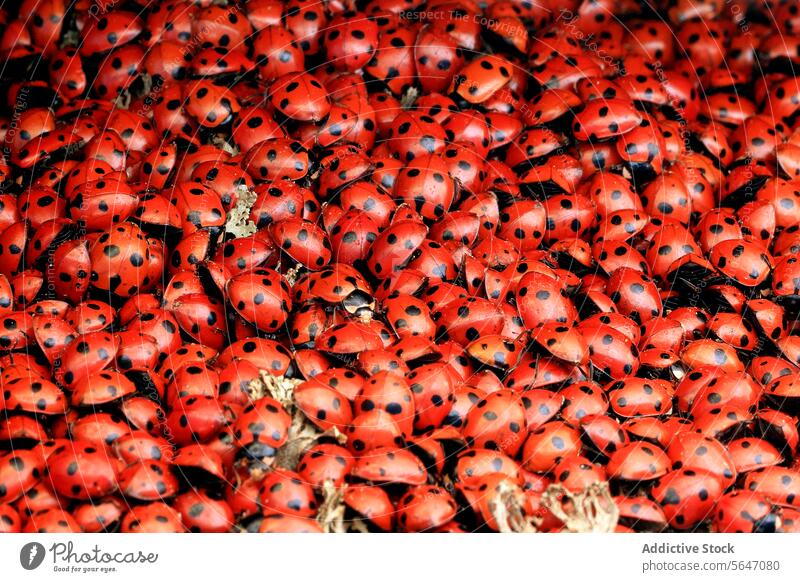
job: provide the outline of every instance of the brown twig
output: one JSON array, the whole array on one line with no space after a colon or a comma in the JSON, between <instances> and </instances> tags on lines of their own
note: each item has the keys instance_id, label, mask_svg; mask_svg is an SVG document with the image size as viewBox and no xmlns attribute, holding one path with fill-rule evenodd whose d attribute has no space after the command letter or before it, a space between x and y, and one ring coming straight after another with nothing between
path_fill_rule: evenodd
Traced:
<instances>
[{"instance_id":1,"label":"brown twig","mask_svg":"<svg viewBox=\"0 0 800 582\"><path fill-rule=\"evenodd\" d=\"M596 532L607 533L615 530L619 517L619 509L611 497L607 483L594 483L579 493L574 493L559 485L550 485L542 496L542 504L564 523L565 527L571 532Z\"/></svg>"}]
</instances>

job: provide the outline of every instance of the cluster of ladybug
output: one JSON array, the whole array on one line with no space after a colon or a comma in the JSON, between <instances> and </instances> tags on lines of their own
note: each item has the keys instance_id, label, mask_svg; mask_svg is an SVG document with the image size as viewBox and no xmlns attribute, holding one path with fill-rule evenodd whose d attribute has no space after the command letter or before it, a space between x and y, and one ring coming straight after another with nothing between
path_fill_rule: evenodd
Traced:
<instances>
[{"instance_id":1,"label":"cluster of ladybug","mask_svg":"<svg viewBox=\"0 0 800 582\"><path fill-rule=\"evenodd\" d=\"M623 531L800 531L800 467L796 460L800 406L800 90L800 17L796 0L664 0L653 6L631 0L489 1L338 0L156 1L24 0L0 9L4 114L0 131L0 531Z\"/></svg>"}]
</instances>

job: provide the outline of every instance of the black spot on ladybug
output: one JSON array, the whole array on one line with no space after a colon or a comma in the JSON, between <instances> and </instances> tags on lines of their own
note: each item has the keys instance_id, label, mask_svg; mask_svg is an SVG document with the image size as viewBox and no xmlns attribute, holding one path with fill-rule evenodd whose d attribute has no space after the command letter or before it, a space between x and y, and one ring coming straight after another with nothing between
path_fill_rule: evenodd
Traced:
<instances>
[{"instance_id":1,"label":"black spot on ladybug","mask_svg":"<svg viewBox=\"0 0 800 582\"><path fill-rule=\"evenodd\" d=\"M681 502L680 497L677 492L674 488L670 487L665 493L661 501L662 505L677 505Z\"/></svg>"}]
</instances>

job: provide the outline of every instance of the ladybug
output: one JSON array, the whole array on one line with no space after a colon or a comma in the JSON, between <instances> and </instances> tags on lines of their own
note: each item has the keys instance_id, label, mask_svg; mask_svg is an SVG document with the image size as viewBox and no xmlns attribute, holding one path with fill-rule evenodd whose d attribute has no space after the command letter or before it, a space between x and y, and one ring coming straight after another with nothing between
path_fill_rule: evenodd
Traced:
<instances>
[{"instance_id":1,"label":"ladybug","mask_svg":"<svg viewBox=\"0 0 800 582\"><path fill-rule=\"evenodd\" d=\"M668 381L656 379L652 380L630 377L611 383L607 388L607 392L611 408L620 417L633 417L657 416L670 413L673 391L672 386Z\"/></svg>"},{"instance_id":2,"label":"ladybug","mask_svg":"<svg viewBox=\"0 0 800 582\"><path fill-rule=\"evenodd\" d=\"M362 412L368 412L374 409L380 409L391 415L405 436L411 436L415 417L416 405L413 392L408 380L396 374L388 372L380 372L365 381L354 402L356 410Z\"/></svg>"},{"instance_id":3,"label":"ladybug","mask_svg":"<svg viewBox=\"0 0 800 582\"><path fill-rule=\"evenodd\" d=\"M687 468L705 471L715 475L725 488L731 486L736 478L736 469L732 459L723 445L716 439L695 433L688 433L670 442L667 448L667 454L672 462L673 468Z\"/></svg>"},{"instance_id":4,"label":"ladybug","mask_svg":"<svg viewBox=\"0 0 800 582\"><path fill-rule=\"evenodd\" d=\"M514 65L500 57L491 55L479 58L462 68L452 81L448 92L455 92L458 96L471 103L483 103L510 81Z\"/></svg>"},{"instance_id":5,"label":"ladybug","mask_svg":"<svg viewBox=\"0 0 800 582\"><path fill-rule=\"evenodd\" d=\"M308 153L301 143L280 137L266 138L250 148L242 161L243 167L255 181L288 179L295 180L303 178L308 174L310 166Z\"/></svg>"},{"instance_id":6,"label":"ladybug","mask_svg":"<svg viewBox=\"0 0 800 582\"><path fill-rule=\"evenodd\" d=\"M298 473L303 480L317 489L321 489L328 480L335 486L341 486L353 468L354 458L344 447L335 444L323 443L312 447L303 455L298 464Z\"/></svg>"},{"instance_id":7,"label":"ladybug","mask_svg":"<svg viewBox=\"0 0 800 582\"><path fill-rule=\"evenodd\" d=\"M449 413L454 401L454 388L455 380L451 374L449 364L439 364L435 363L418 367L406 376L407 381L412 395L415 410L414 425L415 431L424 432L440 426Z\"/></svg>"},{"instance_id":8,"label":"ladybug","mask_svg":"<svg viewBox=\"0 0 800 582\"><path fill-rule=\"evenodd\" d=\"M661 505L670 525L680 530L690 529L712 515L716 503L723 491L722 486L717 478L708 473L691 469L680 469L669 472L654 483L651 492L653 499Z\"/></svg>"},{"instance_id":9,"label":"ladybug","mask_svg":"<svg viewBox=\"0 0 800 582\"><path fill-rule=\"evenodd\" d=\"M229 531L234 520L233 512L230 507L225 501L215 499L206 493L198 491L189 491L177 497L173 506L179 513L187 530L191 532L214 533L224 533Z\"/></svg>"},{"instance_id":10,"label":"ladybug","mask_svg":"<svg viewBox=\"0 0 800 582\"><path fill-rule=\"evenodd\" d=\"M127 498L145 501L153 501L166 499L174 496L178 491L178 480L173 474L169 465L162 461L153 460L146 462L134 463L119 473L119 484L121 492Z\"/></svg>"},{"instance_id":11,"label":"ladybug","mask_svg":"<svg viewBox=\"0 0 800 582\"><path fill-rule=\"evenodd\" d=\"M402 483L410 485L423 485L427 478L427 472L420 460L407 450L390 447L380 447L371 451L369 455L360 457L354 465L351 475L357 479L379 483Z\"/></svg>"},{"instance_id":12,"label":"ladybug","mask_svg":"<svg viewBox=\"0 0 800 582\"><path fill-rule=\"evenodd\" d=\"M492 449L497 449L512 455L519 451L523 444L526 421L524 408L518 395L511 391L503 389L492 393L480 400L471 408L466 417L462 428L462 432L470 446L476 446Z\"/></svg>"},{"instance_id":13,"label":"ladybug","mask_svg":"<svg viewBox=\"0 0 800 582\"><path fill-rule=\"evenodd\" d=\"M755 243L750 242L740 239L730 239L716 244L710 251L710 261L725 275L734 279L738 284L748 287L753 287L762 283L768 276L773 266L773 260L767 251Z\"/></svg>"},{"instance_id":14,"label":"ladybug","mask_svg":"<svg viewBox=\"0 0 800 582\"><path fill-rule=\"evenodd\" d=\"M607 468L609 476L629 481L648 481L656 479L668 473L670 469L670 463L667 455L659 446L638 442L634 442L620 447L615 447L609 458Z\"/></svg>"},{"instance_id":15,"label":"ladybug","mask_svg":"<svg viewBox=\"0 0 800 582\"><path fill-rule=\"evenodd\" d=\"M280 403L272 398L266 396L250 403L236 419L233 425L234 437L253 454L263 457L273 457L276 453L278 448L284 444L288 438L288 431L291 424L291 418Z\"/></svg>"},{"instance_id":16,"label":"ladybug","mask_svg":"<svg viewBox=\"0 0 800 582\"><path fill-rule=\"evenodd\" d=\"M427 155L416 155L408 165L400 171L394 183L395 196L412 205L424 218L433 219L441 217L449 210L455 195L455 184L449 173L447 165L443 158L436 154L432 153Z\"/></svg>"},{"instance_id":17,"label":"ladybug","mask_svg":"<svg viewBox=\"0 0 800 582\"><path fill-rule=\"evenodd\" d=\"M316 512L316 502L312 488L308 484L303 482L295 472L279 469L274 469L267 474L261 484L259 495L259 500L265 511L274 511L290 515L294 515L302 517L312 517Z\"/></svg>"},{"instance_id":18,"label":"ladybug","mask_svg":"<svg viewBox=\"0 0 800 582\"><path fill-rule=\"evenodd\" d=\"M30 489L43 477L45 470L45 461L40 452L21 450L4 454L0 460L0 499L4 503L9 503L15 501Z\"/></svg>"},{"instance_id":19,"label":"ladybug","mask_svg":"<svg viewBox=\"0 0 800 582\"><path fill-rule=\"evenodd\" d=\"M51 507L32 512L27 521L22 531L26 533L81 533L81 527L72 515L66 511L56 507Z\"/></svg>"},{"instance_id":20,"label":"ladybug","mask_svg":"<svg viewBox=\"0 0 800 582\"><path fill-rule=\"evenodd\" d=\"M656 285L653 281L636 269L622 267L611 273L606 287L609 297L623 314L629 316L639 323L644 323L661 314L663 304Z\"/></svg>"},{"instance_id":21,"label":"ladybug","mask_svg":"<svg viewBox=\"0 0 800 582\"><path fill-rule=\"evenodd\" d=\"M146 504L131 507L123 517L120 530L123 533L182 533L186 531L178 513L171 507L164 502L157 501Z\"/></svg>"},{"instance_id":22,"label":"ladybug","mask_svg":"<svg viewBox=\"0 0 800 582\"><path fill-rule=\"evenodd\" d=\"M331 246L327 235L317 226L311 222L300 219L287 219L270 225L270 235L275 245L292 258L307 267L313 270L322 268L330 262L331 256Z\"/></svg>"},{"instance_id":23,"label":"ladybug","mask_svg":"<svg viewBox=\"0 0 800 582\"><path fill-rule=\"evenodd\" d=\"M776 531L781 519L764 496L744 491L733 491L723 496L717 503L712 522L713 531L731 533L771 533Z\"/></svg>"},{"instance_id":24,"label":"ladybug","mask_svg":"<svg viewBox=\"0 0 800 582\"><path fill-rule=\"evenodd\" d=\"M261 520L258 530L259 533L322 533L323 531L321 527L316 520L282 513L267 513Z\"/></svg>"},{"instance_id":25,"label":"ladybug","mask_svg":"<svg viewBox=\"0 0 800 582\"><path fill-rule=\"evenodd\" d=\"M262 268L252 270L247 274L229 279L226 284L226 292L233 306L244 319L265 331L276 331L287 322L292 307L291 293L288 285L284 278L274 270Z\"/></svg>"},{"instance_id":26,"label":"ladybug","mask_svg":"<svg viewBox=\"0 0 800 582\"><path fill-rule=\"evenodd\" d=\"M606 478L605 471L601 466L592 464L587 458L578 455L562 458L556 465L553 471L555 482L560 484L568 490L577 492L581 492L593 484L605 482Z\"/></svg>"},{"instance_id":27,"label":"ladybug","mask_svg":"<svg viewBox=\"0 0 800 582\"><path fill-rule=\"evenodd\" d=\"M584 109L576 114L572 129L577 140L587 140L604 139L625 134L639 125L643 120L634 107L632 102L616 98L594 100L585 105Z\"/></svg>"},{"instance_id":28,"label":"ladybug","mask_svg":"<svg viewBox=\"0 0 800 582\"><path fill-rule=\"evenodd\" d=\"M360 13L354 12L346 12L336 16L330 21L326 30L324 43L327 61L340 70L356 71L368 63L379 45L379 36L377 24Z\"/></svg>"},{"instance_id":29,"label":"ladybug","mask_svg":"<svg viewBox=\"0 0 800 582\"><path fill-rule=\"evenodd\" d=\"M348 511L353 514L354 518L364 520L368 526L376 531L391 531L393 527L395 518L395 508L387 493L381 487L365 485L350 485L344 492L343 501Z\"/></svg>"},{"instance_id":30,"label":"ladybug","mask_svg":"<svg viewBox=\"0 0 800 582\"><path fill-rule=\"evenodd\" d=\"M290 73L276 79L270 87L270 102L275 108L288 117L296 120L317 122L324 118L331 110L331 106L327 91L317 78L308 73Z\"/></svg>"},{"instance_id":31,"label":"ladybug","mask_svg":"<svg viewBox=\"0 0 800 582\"><path fill-rule=\"evenodd\" d=\"M299 407L313 423L325 430L335 427L343 431L353 418L350 404L339 392L320 383L310 381L305 384L297 386L294 393Z\"/></svg>"},{"instance_id":32,"label":"ladybug","mask_svg":"<svg viewBox=\"0 0 800 582\"><path fill-rule=\"evenodd\" d=\"M448 492L442 488L433 486L422 485L411 488L399 501L397 505L397 522L404 531L415 532L429 531L447 523L455 517L457 510L456 502Z\"/></svg>"},{"instance_id":33,"label":"ladybug","mask_svg":"<svg viewBox=\"0 0 800 582\"><path fill-rule=\"evenodd\" d=\"M52 455L47 460L47 467L48 475L54 489L58 494L68 498L77 499L87 499L104 496L113 492L117 488L120 469L118 462L107 455L105 450L99 449L90 442L86 442Z\"/></svg>"}]
</instances>

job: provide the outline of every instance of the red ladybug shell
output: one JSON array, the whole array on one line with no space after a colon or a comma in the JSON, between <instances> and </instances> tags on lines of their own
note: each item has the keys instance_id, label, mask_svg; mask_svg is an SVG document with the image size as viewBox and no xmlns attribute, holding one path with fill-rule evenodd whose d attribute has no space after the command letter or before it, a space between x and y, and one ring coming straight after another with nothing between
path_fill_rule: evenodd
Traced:
<instances>
[{"instance_id":1,"label":"red ladybug shell","mask_svg":"<svg viewBox=\"0 0 800 582\"><path fill-rule=\"evenodd\" d=\"M349 485L344 492L344 501L345 505L380 530L388 532L392 529L395 517L395 507L386 492L379 487L364 485Z\"/></svg>"},{"instance_id":2,"label":"red ladybug shell","mask_svg":"<svg viewBox=\"0 0 800 582\"><path fill-rule=\"evenodd\" d=\"M122 520L121 533L181 533L186 531L178 513L164 502L157 501L147 504L131 507Z\"/></svg>"},{"instance_id":3,"label":"red ladybug shell","mask_svg":"<svg viewBox=\"0 0 800 582\"><path fill-rule=\"evenodd\" d=\"M354 459L347 449L338 445L325 443L312 446L301 458L297 467L297 471L304 481L319 489L328 481L332 482L334 486L341 486L352 469Z\"/></svg>"},{"instance_id":4,"label":"red ladybug shell","mask_svg":"<svg viewBox=\"0 0 800 582\"><path fill-rule=\"evenodd\" d=\"M141 19L135 13L119 10L115 10L96 20L92 19L84 32L83 41L80 46L80 53L87 56L99 52L104 52L114 47L129 43L143 31Z\"/></svg>"},{"instance_id":5,"label":"red ladybug shell","mask_svg":"<svg viewBox=\"0 0 800 582\"><path fill-rule=\"evenodd\" d=\"M666 526L666 518L660 506L648 498L643 496L630 497L616 496L614 500L620 512L620 522L627 524L639 531L659 531Z\"/></svg>"},{"instance_id":6,"label":"red ladybug shell","mask_svg":"<svg viewBox=\"0 0 800 582\"><path fill-rule=\"evenodd\" d=\"M742 240L731 239L719 243L711 249L710 260L722 273L732 278L740 284L749 287L757 286L764 281L772 269L773 261L768 252L758 244Z\"/></svg>"},{"instance_id":7,"label":"red ladybug shell","mask_svg":"<svg viewBox=\"0 0 800 582\"><path fill-rule=\"evenodd\" d=\"M747 306L752 315L750 319L754 319L756 325L773 341L783 338L786 332L786 318L784 309L774 302L766 299L756 299L748 302Z\"/></svg>"},{"instance_id":8,"label":"red ladybug shell","mask_svg":"<svg viewBox=\"0 0 800 582\"><path fill-rule=\"evenodd\" d=\"M335 67L340 70L356 71L367 64L378 45L378 28L376 23L359 13L345 13L332 18L326 30L324 44L328 61Z\"/></svg>"},{"instance_id":9,"label":"red ladybug shell","mask_svg":"<svg viewBox=\"0 0 800 582\"><path fill-rule=\"evenodd\" d=\"M145 462L136 462L122 471L119 476L119 484L121 492L128 498L146 501L153 501L166 499L175 495L178 490L178 480L173 474L169 465L163 461L152 460Z\"/></svg>"},{"instance_id":10,"label":"red ladybug shell","mask_svg":"<svg viewBox=\"0 0 800 582\"><path fill-rule=\"evenodd\" d=\"M293 180L302 178L309 172L309 158L307 152L299 142L277 137L279 138L269 138L259 142L249 149L242 161L243 167L254 180L275 180L286 179Z\"/></svg>"},{"instance_id":11,"label":"red ladybug shell","mask_svg":"<svg viewBox=\"0 0 800 582\"><path fill-rule=\"evenodd\" d=\"M612 272L606 287L607 293L620 311L640 323L644 323L661 314L662 308L662 302L656 286L648 277L637 270L623 267Z\"/></svg>"},{"instance_id":12,"label":"red ladybug shell","mask_svg":"<svg viewBox=\"0 0 800 582\"><path fill-rule=\"evenodd\" d=\"M292 258L310 269L315 270L323 267L331 260L331 247L328 237L319 227L312 223L301 219L285 219L270 226L270 234L273 241L280 249Z\"/></svg>"},{"instance_id":13,"label":"red ladybug shell","mask_svg":"<svg viewBox=\"0 0 800 582\"><path fill-rule=\"evenodd\" d=\"M672 387L668 382L661 380L648 381L644 379L634 378L627 378L611 385L609 389L609 398L612 408L619 416L628 417L642 417L652 415L662 415L665 406L669 407L667 412L671 411Z\"/></svg>"},{"instance_id":14,"label":"red ladybug shell","mask_svg":"<svg viewBox=\"0 0 800 582\"><path fill-rule=\"evenodd\" d=\"M310 74L304 73L291 73L277 78L271 86L269 91L271 104L288 117L296 120L317 122L324 118L331 109L330 103L327 91L317 78Z\"/></svg>"},{"instance_id":15,"label":"red ladybug shell","mask_svg":"<svg viewBox=\"0 0 800 582\"><path fill-rule=\"evenodd\" d=\"M0 502L7 503L15 501L35 485L43 476L45 469L45 459L39 451L18 450L6 454L0 457L0 485L3 493L0 497Z\"/></svg>"},{"instance_id":16,"label":"red ladybug shell","mask_svg":"<svg viewBox=\"0 0 800 582\"><path fill-rule=\"evenodd\" d=\"M742 373L721 373L718 365L710 365L699 366L683 378L676 388L678 408L698 414L720 405L729 405L747 409L757 401L760 391L758 385L748 376Z\"/></svg>"},{"instance_id":17,"label":"red ladybug shell","mask_svg":"<svg viewBox=\"0 0 800 582\"><path fill-rule=\"evenodd\" d=\"M777 530L780 519L766 498L759 494L746 491L734 491L724 495L717 503L712 523L712 531L727 533L759 533L773 532Z\"/></svg>"},{"instance_id":18,"label":"red ladybug shell","mask_svg":"<svg viewBox=\"0 0 800 582\"><path fill-rule=\"evenodd\" d=\"M226 285L226 291L230 298L233 306L242 317L260 329L270 332L277 330L286 323L292 304L289 286L280 274L270 269L255 269L248 272L229 279Z\"/></svg>"},{"instance_id":19,"label":"red ladybug shell","mask_svg":"<svg viewBox=\"0 0 800 582\"><path fill-rule=\"evenodd\" d=\"M590 355L589 359L593 366L611 377L635 374L639 368L638 351L632 341L616 327L604 324L597 325L587 321L586 325L579 325L579 329L587 342Z\"/></svg>"},{"instance_id":20,"label":"red ladybug shell","mask_svg":"<svg viewBox=\"0 0 800 582\"><path fill-rule=\"evenodd\" d=\"M740 438L733 441L728 444L728 451L736 468L737 472L742 473L746 473L750 471L779 464L783 461L783 457L777 449L768 442L762 439L748 438Z\"/></svg>"},{"instance_id":21,"label":"red ladybug shell","mask_svg":"<svg viewBox=\"0 0 800 582\"><path fill-rule=\"evenodd\" d=\"M142 231L131 223L122 223L100 236L90 249L92 268L91 279L94 286L99 289L106 290L121 296L129 296L139 291L144 291L154 286L157 280L156 269L160 270L160 263L153 253L153 247L149 245Z\"/></svg>"},{"instance_id":22,"label":"red ladybug shell","mask_svg":"<svg viewBox=\"0 0 800 582\"><path fill-rule=\"evenodd\" d=\"M689 368L695 368L710 365L718 365L723 371L734 373L743 372L744 366L735 349L727 344L708 339L704 340L698 340L689 344L681 353L681 359Z\"/></svg>"},{"instance_id":23,"label":"red ladybug shell","mask_svg":"<svg viewBox=\"0 0 800 582\"><path fill-rule=\"evenodd\" d=\"M323 531L319 523L315 520L298 516L281 513L270 513L264 515L258 529L258 533L322 533Z\"/></svg>"},{"instance_id":24,"label":"red ladybug shell","mask_svg":"<svg viewBox=\"0 0 800 582\"><path fill-rule=\"evenodd\" d=\"M283 469L273 469L265 477L261 483L259 498L261 504L265 511L273 511L304 517L311 517L316 513L317 505L312 488L301 480L299 475L295 472Z\"/></svg>"},{"instance_id":25,"label":"red ladybug shell","mask_svg":"<svg viewBox=\"0 0 800 582\"><path fill-rule=\"evenodd\" d=\"M576 115L573 130L576 138L580 140L603 139L618 135L624 134L633 129L641 122L641 117L636 111L632 102L619 99L598 99L588 103L582 111Z\"/></svg>"},{"instance_id":26,"label":"red ladybug shell","mask_svg":"<svg viewBox=\"0 0 800 582\"><path fill-rule=\"evenodd\" d=\"M659 479L652 488L651 495L662 507L670 525L681 530L689 529L711 516L715 504L722 493L722 486L717 478L708 473L691 469L680 469L668 473Z\"/></svg>"},{"instance_id":27,"label":"red ladybug shell","mask_svg":"<svg viewBox=\"0 0 800 582\"><path fill-rule=\"evenodd\" d=\"M532 335L534 340L555 357L566 362L576 364L585 364L588 359L588 348L586 340L578 328L554 321L546 321Z\"/></svg>"},{"instance_id":28,"label":"red ladybug shell","mask_svg":"<svg viewBox=\"0 0 800 582\"><path fill-rule=\"evenodd\" d=\"M596 483L602 483L606 481L606 477L605 470L599 465L593 464L585 457L578 455L572 455L562 458L557 462L553 471L555 482L560 484L568 490L576 492L580 492Z\"/></svg>"},{"instance_id":29,"label":"red ladybug shell","mask_svg":"<svg viewBox=\"0 0 800 582\"><path fill-rule=\"evenodd\" d=\"M514 481L520 481L519 467L511 458L498 451L486 449L470 449L459 456L456 468L456 475L459 482L469 485L476 483L484 476L493 473L499 472L504 474Z\"/></svg>"},{"instance_id":30,"label":"red ladybug shell","mask_svg":"<svg viewBox=\"0 0 800 582\"><path fill-rule=\"evenodd\" d=\"M464 56L455 38L447 34L441 33L429 27L423 27L419 32L414 48L414 60L416 67L416 72L426 94L430 92L442 92L446 90L453 76L460 68L464 60Z\"/></svg>"},{"instance_id":31,"label":"red ladybug shell","mask_svg":"<svg viewBox=\"0 0 800 582\"><path fill-rule=\"evenodd\" d=\"M136 392L136 387L131 381L119 372L114 370L104 370L90 375L75 384L71 396L71 403L75 406L98 406L126 396Z\"/></svg>"},{"instance_id":32,"label":"red ladybug shell","mask_svg":"<svg viewBox=\"0 0 800 582\"><path fill-rule=\"evenodd\" d=\"M352 471L352 476L356 478L377 483L404 483L410 485L421 485L425 483L427 476L427 472L421 462L413 454L406 450L389 447L383 447L373 450L358 459Z\"/></svg>"},{"instance_id":33,"label":"red ladybug shell","mask_svg":"<svg viewBox=\"0 0 800 582\"><path fill-rule=\"evenodd\" d=\"M397 521L400 527L409 532L419 532L428 531L445 524L455 517L457 510L457 504L450 494L444 489L436 486L423 485L410 488L406 494L400 499L397 505Z\"/></svg>"},{"instance_id":34,"label":"red ladybug shell","mask_svg":"<svg viewBox=\"0 0 800 582\"><path fill-rule=\"evenodd\" d=\"M434 321L438 322L437 336L450 339L462 345L467 345L483 335L501 333L503 326L503 316L497 306L488 300L477 297L470 297L463 300L457 299L444 303L434 314Z\"/></svg>"},{"instance_id":35,"label":"red ladybug shell","mask_svg":"<svg viewBox=\"0 0 800 582\"><path fill-rule=\"evenodd\" d=\"M56 507L52 507L32 512L28 519L26 524L22 530L26 533L81 533L81 528L77 521L65 510Z\"/></svg>"},{"instance_id":36,"label":"red ladybug shell","mask_svg":"<svg viewBox=\"0 0 800 582\"><path fill-rule=\"evenodd\" d=\"M526 414L526 420L530 431L534 430L549 421L561 410L566 400L565 395L542 389L530 389L525 391L522 397L522 402L525 408Z\"/></svg>"},{"instance_id":37,"label":"red ladybug shell","mask_svg":"<svg viewBox=\"0 0 800 582\"><path fill-rule=\"evenodd\" d=\"M266 80L270 80L287 73L303 70L304 58L303 51L297 42L296 37L291 31L281 26L270 25L259 29L254 38L253 44L254 48L254 57L259 69L260 76Z\"/></svg>"},{"instance_id":38,"label":"red ladybug shell","mask_svg":"<svg viewBox=\"0 0 800 582\"><path fill-rule=\"evenodd\" d=\"M606 468L610 477L631 481L646 481L659 478L669 472L670 464L668 456L661 448L654 445L640 442L633 442L617 449L611 455Z\"/></svg>"},{"instance_id":39,"label":"red ladybug shell","mask_svg":"<svg viewBox=\"0 0 800 582\"><path fill-rule=\"evenodd\" d=\"M497 91L509 82L513 69L513 65L504 59L496 56L484 56L466 65L453 80L450 86L450 92L455 92L461 97L471 103L481 103L487 100Z\"/></svg>"},{"instance_id":40,"label":"red ladybug shell","mask_svg":"<svg viewBox=\"0 0 800 582\"><path fill-rule=\"evenodd\" d=\"M558 282L550 277L541 273L531 272L521 277L516 294L519 313L528 328L534 328L547 321L553 321L564 323L577 320L577 315L575 307L567 298L563 296Z\"/></svg>"},{"instance_id":41,"label":"red ladybug shell","mask_svg":"<svg viewBox=\"0 0 800 582\"><path fill-rule=\"evenodd\" d=\"M462 429L462 433L470 445L484 448L497 449L512 456L516 454L522 446L525 436L526 420L524 407L521 402L520 396L509 390L502 389L489 394L474 405L467 415Z\"/></svg>"},{"instance_id":42,"label":"red ladybug shell","mask_svg":"<svg viewBox=\"0 0 800 582\"><path fill-rule=\"evenodd\" d=\"M578 431L569 424L559 421L552 421L532 430L523 448L523 457L525 469L535 472L548 472L563 458L580 452L581 445Z\"/></svg>"},{"instance_id":43,"label":"red ladybug shell","mask_svg":"<svg viewBox=\"0 0 800 582\"><path fill-rule=\"evenodd\" d=\"M394 373L386 372L379 372L365 382L354 402L357 412L368 412L376 408L383 410L392 416L405 437L412 434L415 411L415 404L412 391L407 380Z\"/></svg>"},{"instance_id":44,"label":"red ladybug shell","mask_svg":"<svg viewBox=\"0 0 800 582\"><path fill-rule=\"evenodd\" d=\"M214 533L224 533L230 531L234 520L233 512L230 507L225 501L216 499L201 491L189 491L177 497L174 503L174 507L180 514L185 527L191 532Z\"/></svg>"},{"instance_id":45,"label":"red ladybug shell","mask_svg":"<svg viewBox=\"0 0 800 582\"><path fill-rule=\"evenodd\" d=\"M115 491L117 487L117 480L120 468L116 461L109 456L104 448L99 449L91 443L82 443L48 457L47 464L49 477L55 491L62 496L75 499L87 499L105 496Z\"/></svg>"},{"instance_id":46,"label":"red ladybug shell","mask_svg":"<svg viewBox=\"0 0 800 582\"><path fill-rule=\"evenodd\" d=\"M376 409L355 415L346 432L348 438L347 447L355 454L364 454L368 451L377 448L400 446L405 444L403 433L391 414L381 409Z\"/></svg>"},{"instance_id":47,"label":"red ladybug shell","mask_svg":"<svg viewBox=\"0 0 800 582\"><path fill-rule=\"evenodd\" d=\"M237 418L233 426L235 438L245 445L256 443L262 443L274 449L283 445L288 438L288 430L292 420L279 402L269 397L263 397L249 404Z\"/></svg>"},{"instance_id":48,"label":"red ladybug shell","mask_svg":"<svg viewBox=\"0 0 800 582\"><path fill-rule=\"evenodd\" d=\"M356 321L346 321L348 322L333 325L325 329L317 338L315 342L317 349L336 354L354 354L365 350L382 348L384 344L381 333L366 324Z\"/></svg>"},{"instance_id":49,"label":"red ladybug shell","mask_svg":"<svg viewBox=\"0 0 800 582\"><path fill-rule=\"evenodd\" d=\"M0 504L0 533L19 533L22 529L22 520L17 510L9 504L3 503L5 504Z\"/></svg>"},{"instance_id":50,"label":"red ladybug shell","mask_svg":"<svg viewBox=\"0 0 800 582\"><path fill-rule=\"evenodd\" d=\"M406 377L414 400L415 412L414 429L420 432L425 432L441 425L451 409L454 398L453 387L456 381L449 365L440 363L419 366Z\"/></svg>"},{"instance_id":51,"label":"red ladybug shell","mask_svg":"<svg viewBox=\"0 0 800 582\"><path fill-rule=\"evenodd\" d=\"M294 396L298 406L311 421L323 430L335 427L343 431L352 419L353 414L350 403L337 391L319 382L312 380L296 386L294 390Z\"/></svg>"},{"instance_id":52,"label":"red ladybug shell","mask_svg":"<svg viewBox=\"0 0 800 582\"><path fill-rule=\"evenodd\" d=\"M434 219L442 217L449 209L453 201L455 193L455 185L449 173L447 165L443 157L437 154L432 153L424 155L417 155L399 173L394 183L395 197L410 204L425 218Z\"/></svg>"},{"instance_id":53,"label":"red ladybug shell","mask_svg":"<svg viewBox=\"0 0 800 582\"><path fill-rule=\"evenodd\" d=\"M95 371L103 370L112 364L118 349L118 339L108 332L97 331L79 335L70 343L62 353L61 358L63 380L67 387Z\"/></svg>"},{"instance_id":54,"label":"red ladybug shell","mask_svg":"<svg viewBox=\"0 0 800 582\"><path fill-rule=\"evenodd\" d=\"M179 398L172 408L166 420L166 424L172 432L175 440L179 445L187 445L193 442L207 442L225 426L228 422L230 414L213 396L197 395L188 395Z\"/></svg>"},{"instance_id":55,"label":"red ladybug shell","mask_svg":"<svg viewBox=\"0 0 800 582\"><path fill-rule=\"evenodd\" d=\"M673 468L689 468L708 472L714 474L724 487L728 487L734 483L736 476L736 471L731 458L723 445L715 439L694 433L687 433L669 443L667 450L667 454L672 462Z\"/></svg>"},{"instance_id":56,"label":"red ladybug shell","mask_svg":"<svg viewBox=\"0 0 800 582\"><path fill-rule=\"evenodd\" d=\"M744 483L744 490L753 491L763 495L773 504L789 507L797 507L800 482L796 471L782 467L769 467L748 473Z\"/></svg>"},{"instance_id":57,"label":"red ladybug shell","mask_svg":"<svg viewBox=\"0 0 800 582\"><path fill-rule=\"evenodd\" d=\"M6 367L6 376L3 380L2 398L0 400L0 408L7 410L17 410L44 415L64 414L67 409L67 398L62 390L55 384L41 377L29 374L24 375L17 373L11 375Z\"/></svg>"}]
</instances>

